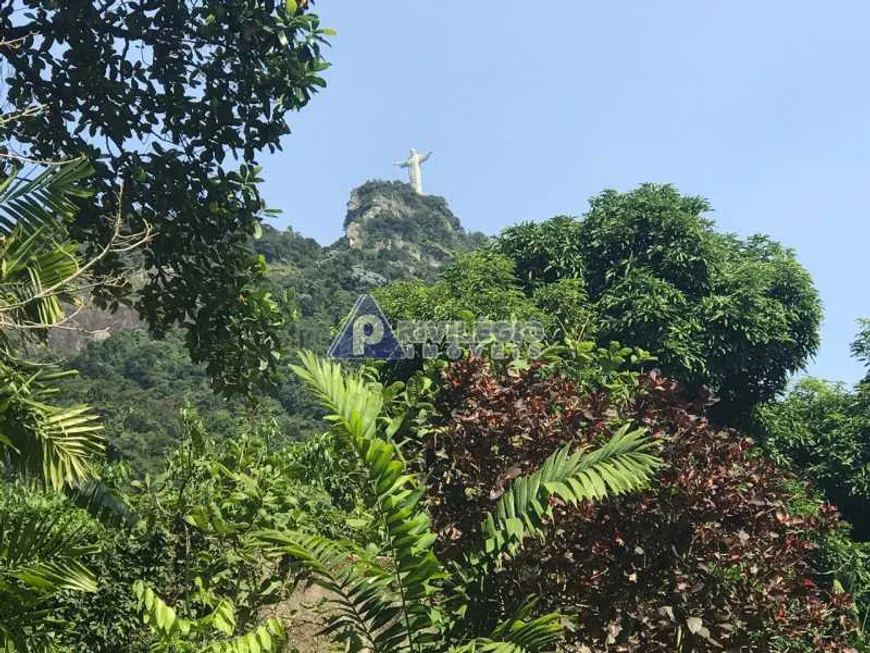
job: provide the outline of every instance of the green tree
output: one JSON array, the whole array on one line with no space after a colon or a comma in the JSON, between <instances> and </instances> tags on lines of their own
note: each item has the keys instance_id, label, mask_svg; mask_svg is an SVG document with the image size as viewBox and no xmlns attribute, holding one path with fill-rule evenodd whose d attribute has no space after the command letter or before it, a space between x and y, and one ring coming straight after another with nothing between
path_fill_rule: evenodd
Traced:
<instances>
[{"instance_id":1,"label":"green tree","mask_svg":"<svg viewBox=\"0 0 870 653\"><path fill-rule=\"evenodd\" d=\"M634 343L657 356L664 372L696 389L704 383L716 390L733 420L741 419L755 403L773 398L785 385L789 374L800 369L819 344L820 301L808 274L796 260L793 252L759 235L743 241L732 235L717 233L703 214L711 209L703 198L682 195L671 186L646 184L626 194L608 190L591 199L589 212L580 220L558 217L540 224L527 223L504 230L493 245L516 263L517 277L532 291L561 279L583 279L599 339Z\"/></svg>"},{"instance_id":2,"label":"green tree","mask_svg":"<svg viewBox=\"0 0 870 653\"><path fill-rule=\"evenodd\" d=\"M579 222L568 216L558 216L540 224L526 223L504 230L493 244L496 248L514 261L516 266L516 276L530 289L565 278L582 278L584 269L583 253L578 249L579 233Z\"/></svg>"},{"instance_id":3,"label":"green tree","mask_svg":"<svg viewBox=\"0 0 870 653\"><path fill-rule=\"evenodd\" d=\"M435 283L427 286L422 281L416 280L396 283L376 293L378 299L389 316L396 319L427 319L440 320L475 319L481 317L509 317L542 319L544 316L526 296L514 275L514 265L509 259L494 252L480 250L470 253L458 255L455 261L444 269Z\"/></svg>"},{"instance_id":4,"label":"green tree","mask_svg":"<svg viewBox=\"0 0 870 653\"><path fill-rule=\"evenodd\" d=\"M38 161L85 156L95 167L94 190L72 228L72 236L93 251L106 239L104 215L119 212L116 185L125 182L123 220L135 231L152 224L155 236L134 259L117 253L102 258L97 269L102 275L123 279L123 283L96 288L99 305L115 307L121 302L132 302L157 334L178 323L186 329L193 360L205 363L218 390L247 391L276 382L278 337L283 324L280 302L259 287L266 267L250 250L250 237L259 233L263 210L256 159L263 150L275 151L288 131L287 115L305 106L318 88L325 85L320 75L327 66L320 50L330 32L320 27L317 16L306 12L308 3L278 0L227 2L220 0L170 2L113 0L97 4L66 0L27 0L0 7L0 50L9 72L5 100L18 111L33 113L26 121L9 121L0 127L0 138ZM128 272L145 269L135 283Z\"/></svg>"},{"instance_id":5,"label":"green tree","mask_svg":"<svg viewBox=\"0 0 870 653\"><path fill-rule=\"evenodd\" d=\"M865 383L870 382L870 319L863 318L858 320L860 328L858 333L852 343L850 348L853 356L858 360L863 363L868 370L864 379Z\"/></svg>"},{"instance_id":6,"label":"green tree","mask_svg":"<svg viewBox=\"0 0 870 653\"><path fill-rule=\"evenodd\" d=\"M870 520L867 516L870 509L870 385L864 380L851 389L841 384L809 377L800 380L780 399L760 405L754 413L765 447L779 464L795 469L813 481L826 498L837 506L852 525L854 536L863 541L870 540ZM852 345L853 356L867 364L868 338L867 321L860 320L861 329Z\"/></svg>"}]
</instances>

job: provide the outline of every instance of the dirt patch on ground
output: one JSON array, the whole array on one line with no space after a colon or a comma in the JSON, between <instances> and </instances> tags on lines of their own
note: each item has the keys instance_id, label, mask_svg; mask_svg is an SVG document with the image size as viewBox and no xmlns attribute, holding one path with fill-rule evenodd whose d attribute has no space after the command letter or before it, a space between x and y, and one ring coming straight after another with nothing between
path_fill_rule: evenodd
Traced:
<instances>
[{"instance_id":1,"label":"dirt patch on ground","mask_svg":"<svg viewBox=\"0 0 870 653\"><path fill-rule=\"evenodd\" d=\"M299 587L286 599L275 605L264 608L262 614L263 618L273 616L279 619L287 631L289 652L295 650L301 653L323 653L329 650L330 644L328 637L320 637L316 634L326 625L325 609L329 594L324 590L316 586L306 588Z\"/></svg>"}]
</instances>

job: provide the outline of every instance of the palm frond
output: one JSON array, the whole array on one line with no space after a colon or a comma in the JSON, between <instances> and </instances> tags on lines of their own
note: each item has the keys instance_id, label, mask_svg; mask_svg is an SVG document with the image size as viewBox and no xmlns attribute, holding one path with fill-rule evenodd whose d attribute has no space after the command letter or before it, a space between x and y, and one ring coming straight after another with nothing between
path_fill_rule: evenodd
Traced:
<instances>
[{"instance_id":1,"label":"palm frond","mask_svg":"<svg viewBox=\"0 0 870 653\"><path fill-rule=\"evenodd\" d=\"M19 361L14 354L16 339L44 339L48 329L67 318L65 306L76 299L77 289L74 281L84 270L75 244L69 241L66 224L77 212L75 199L88 196L89 191L79 183L93 171L87 161L83 158L63 164L51 165L31 179L25 179L18 168L0 184L0 435L0 444L18 468L41 477L54 488L82 482L92 474L91 461L104 450L97 415L86 406L56 406L47 399L58 391L54 383L64 375L55 368Z\"/></svg>"},{"instance_id":2,"label":"palm frond","mask_svg":"<svg viewBox=\"0 0 870 653\"><path fill-rule=\"evenodd\" d=\"M490 637L480 638L475 638L460 646L456 646L449 649L450 653L539 653L545 651L552 650L562 637L561 616L555 613L551 613L526 622L518 619L506 622L495 629Z\"/></svg>"},{"instance_id":3,"label":"palm frond","mask_svg":"<svg viewBox=\"0 0 870 653\"><path fill-rule=\"evenodd\" d=\"M364 380L360 374L345 374L339 364L319 359L309 352L303 352L299 355L303 366L293 366L294 370L319 398L321 403L330 413L326 418L347 440L368 475L369 506L379 516L386 542L386 551L394 562L395 586L402 621L412 648L424 641L431 626L431 616L425 601L434 591L433 583L443 576L442 567L432 551L437 536L432 532L428 515L420 503L425 490L408 471L397 445L378 434L379 419L383 406L382 388ZM396 628L395 637L399 637L400 629Z\"/></svg>"},{"instance_id":4,"label":"palm frond","mask_svg":"<svg viewBox=\"0 0 870 653\"><path fill-rule=\"evenodd\" d=\"M25 606L35 604L62 589L85 592L96 591L95 577L82 562L82 558L96 549L83 543L81 528L63 517L47 520L39 514L0 515L0 589L6 609L11 605Z\"/></svg>"},{"instance_id":5,"label":"palm frond","mask_svg":"<svg viewBox=\"0 0 870 653\"><path fill-rule=\"evenodd\" d=\"M30 232L51 227L74 216L77 210L75 199L88 197L94 193L80 183L93 174L93 168L84 156L61 164L50 165L31 179L25 179L18 170L0 184L0 235L9 236L16 227L26 232Z\"/></svg>"},{"instance_id":6,"label":"palm frond","mask_svg":"<svg viewBox=\"0 0 870 653\"><path fill-rule=\"evenodd\" d=\"M98 415L86 406L57 406L46 402L56 393L56 387L50 383L58 378L56 368L44 367L33 369L28 366L0 358L0 431L8 442L9 460L22 471L41 478L54 489L81 483L93 475L92 461L102 453L105 447Z\"/></svg>"},{"instance_id":7,"label":"palm frond","mask_svg":"<svg viewBox=\"0 0 870 653\"><path fill-rule=\"evenodd\" d=\"M552 648L562 637L561 615L554 613L550 613L528 621L520 619L511 620L499 626L493 633L493 638L518 647L522 650L531 653L535 653Z\"/></svg>"},{"instance_id":8,"label":"palm frond","mask_svg":"<svg viewBox=\"0 0 870 653\"><path fill-rule=\"evenodd\" d=\"M43 325L47 328L64 318L63 304L75 298L74 284L64 284L64 280L74 278L82 266L75 243L70 242L66 226L77 210L74 199L88 196L90 192L79 183L93 172L88 160L81 158L66 163L49 166L31 180L23 179L18 169L0 185L0 291L0 309L6 317L4 323L7 329L13 326Z\"/></svg>"},{"instance_id":9,"label":"palm frond","mask_svg":"<svg viewBox=\"0 0 870 653\"><path fill-rule=\"evenodd\" d=\"M302 379L318 399L322 406L332 412L325 417L326 421L339 425L345 435L351 439L350 444L356 449L360 448L364 441L376 439L377 422L383 407L383 396L359 375L346 374L338 364L317 358L311 351L303 351L299 353L301 366L291 365L291 369Z\"/></svg>"},{"instance_id":10,"label":"palm frond","mask_svg":"<svg viewBox=\"0 0 870 653\"><path fill-rule=\"evenodd\" d=\"M139 520L139 518L121 496L114 491L103 482L95 478L91 478L76 485L69 485L64 488L65 493L74 505L87 511L91 516L108 525L133 527Z\"/></svg>"},{"instance_id":11,"label":"palm frond","mask_svg":"<svg viewBox=\"0 0 870 653\"><path fill-rule=\"evenodd\" d=\"M626 424L616 432L605 445L592 451L575 450L569 445L553 453L536 472L528 476L517 478L500 498L494 512L487 515L481 526L483 541L482 551L473 553L470 560L476 564L484 560L498 564L504 556L516 552L526 537L543 533L546 519L552 514L550 498L555 497L573 506L585 500L597 500L638 490L646 487L660 460L649 452L657 446L657 442L647 437L642 429L630 430Z\"/></svg>"},{"instance_id":12,"label":"palm frond","mask_svg":"<svg viewBox=\"0 0 870 653\"><path fill-rule=\"evenodd\" d=\"M76 289L74 283L64 284L65 280L74 278L82 267L75 244L57 240L46 230L42 229L28 233L16 228L0 242L0 308L7 329L33 329L35 325L41 325L45 330L65 318L64 305L75 301Z\"/></svg>"},{"instance_id":13,"label":"palm frond","mask_svg":"<svg viewBox=\"0 0 870 653\"><path fill-rule=\"evenodd\" d=\"M260 532L254 536L271 551L289 555L300 578L308 580L327 591L328 616L327 625L320 634L333 636L337 639L345 641L356 639L361 647L373 651L394 651L405 637L404 629L396 627L397 622L401 627L399 598L391 586L393 578L392 572L384 568L350 543L344 544L315 535L295 533Z\"/></svg>"}]
</instances>

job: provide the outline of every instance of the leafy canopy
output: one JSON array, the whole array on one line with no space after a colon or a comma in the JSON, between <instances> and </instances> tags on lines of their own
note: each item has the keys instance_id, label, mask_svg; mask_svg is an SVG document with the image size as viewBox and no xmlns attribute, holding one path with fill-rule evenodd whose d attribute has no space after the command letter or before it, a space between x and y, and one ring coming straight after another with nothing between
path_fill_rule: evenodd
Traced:
<instances>
[{"instance_id":1,"label":"leafy canopy","mask_svg":"<svg viewBox=\"0 0 870 653\"><path fill-rule=\"evenodd\" d=\"M837 505L847 520L852 523L854 535L862 541L870 540L870 434L870 387L866 379L851 389L841 384L808 377L799 380L783 398L759 406L754 415L765 447L779 464L799 471L814 482L828 500ZM866 363L870 339L866 320L860 320L861 329L852 346L853 355Z\"/></svg>"},{"instance_id":2,"label":"leafy canopy","mask_svg":"<svg viewBox=\"0 0 870 653\"><path fill-rule=\"evenodd\" d=\"M540 224L527 223L508 228L495 240L494 247L515 262L517 278L532 292L564 279L583 279L594 330L603 343L612 340L638 345L657 356L664 372L696 389L703 384L713 387L736 420L757 402L767 400L783 389L789 375L802 367L818 346L821 305L809 274L797 261L793 252L761 235L742 241L735 236L716 232L711 221L703 216L711 208L703 198L682 195L671 186L646 184L626 193L607 190L590 200L590 209L581 220L559 217Z\"/></svg>"},{"instance_id":3,"label":"leafy canopy","mask_svg":"<svg viewBox=\"0 0 870 653\"><path fill-rule=\"evenodd\" d=\"M541 223L526 223L507 228L488 245L446 266L432 285L417 281L395 284L376 292L383 310L393 319L533 319L543 324L546 340L554 343L566 336L582 339L595 338L599 343L628 342L655 354L663 371L697 392L704 384L713 388L722 399L721 414L735 421L745 420L754 404L770 399L784 388L789 374L801 368L819 345L820 300L809 276L791 251L761 235L744 240L714 231L712 222L702 215L710 208L704 199L682 195L670 186L647 184L627 193L606 190L591 200L589 212L579 220L562 215Z\"/></svg>"},{"instance_id":4,"label":"leafy canopy","mask_svg":"<svg viewBox=\"0 0 870 653\"><path fill-rule=\"evenodd\" d=\"M249 248L250 237L259 233L263 208L256 159L260 152L280 150L282 137L289 133L288 114L305 106L324 82L320 75L327 67L320 50L328 33L302 3L267 0L180 2L110 0L99 5L74 1L25 0L0 7L0 51L8 71L5 98L15 111L30 113L28 120L8 121L0 127L0 141L12 144L32 158L46 161L84 156L95 166L94 195L85 202L73 228L73 238L93 249L106 237L102 216L122 209L125 222L136 232L148 223L156 233L138 257L111 255L101 261L99 272L114 275L124 271L145 270L136 284L124 274L125 284L97 289L100 304L115 307L119 301L133 302L153 330L159 333L177 323L185 326L193 359L205 362L218 390L249 391L275 382L282 315L281 303L259 287L265 268ZM114 190L122 180L126 189L121 208Z\"/></svg>"}]
</instances>

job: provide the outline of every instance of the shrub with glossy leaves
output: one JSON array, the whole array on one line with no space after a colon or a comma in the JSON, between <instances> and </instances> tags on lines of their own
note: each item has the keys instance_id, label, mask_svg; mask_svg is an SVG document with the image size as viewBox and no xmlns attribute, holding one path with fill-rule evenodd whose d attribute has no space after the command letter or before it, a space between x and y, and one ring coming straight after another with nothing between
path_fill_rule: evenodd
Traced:
<instances>
[{"instance_id":1,"label":"shrub with glossy leaves","mask_svg":"<svg viewBox=\"0 0 870 653\"><path fill-rule=\"evenodd\" d=\"M622 422L645 427L661 441L664 464L651 493L574 507L558 503L546 540L525 550L492 579L497 588L492 611L509 610L531 594L539 595L545 607L577 615L572 639L595 650L646 651L776 651L847 651L858 637L847 577L834 583L822 567L819 546L826 536L841 534L843 527L833 507L807 499L798 507L794 498L807 495L803 486L773 465L749 439L733 431L715 429L703 415L704 403L688 404L679 399L677 384L652 371L639 376L628 399L619 400L603 388L590 391L573 379L572 363L531 363L526 370L471 358L444 366L442 391L435 400L439 424L428 437L425 448L429 498L441 558L450 559L463 546L474 524L492 507L512 478L525 474L555 450L566 445L594 445Z\"/></svg>"}]
</instances>

